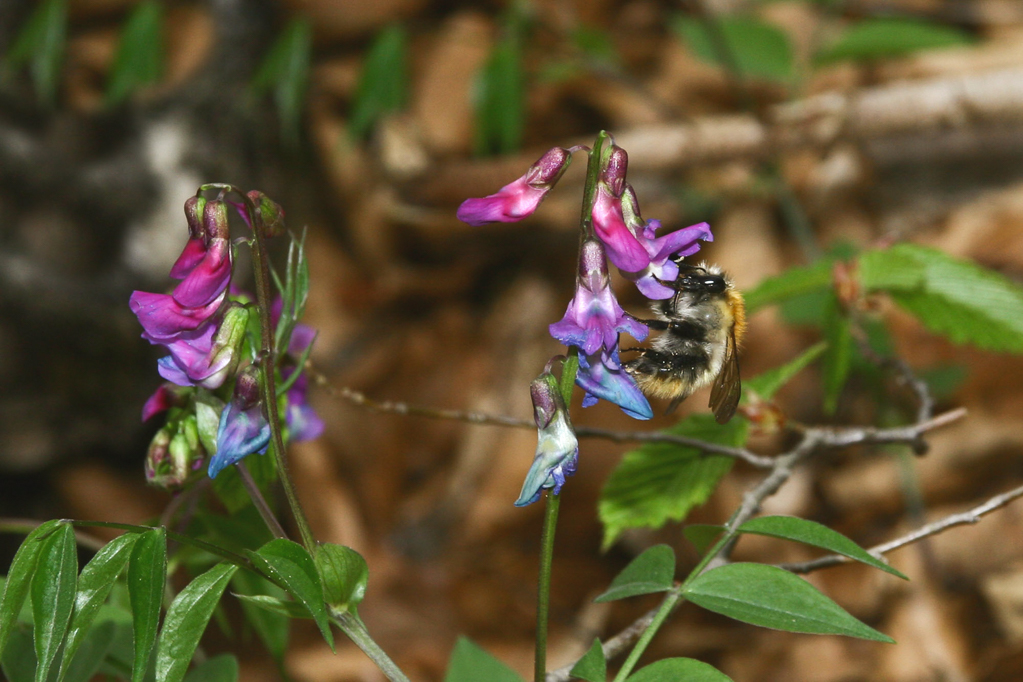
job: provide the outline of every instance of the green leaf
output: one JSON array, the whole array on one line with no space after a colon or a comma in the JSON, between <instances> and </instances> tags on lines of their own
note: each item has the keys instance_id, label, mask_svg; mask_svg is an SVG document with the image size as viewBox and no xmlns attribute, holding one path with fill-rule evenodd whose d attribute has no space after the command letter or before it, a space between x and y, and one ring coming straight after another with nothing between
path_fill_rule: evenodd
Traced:
<instances>
[{"instance_id":1,"label":"green leaf","mask_svg":"<svg viewBox=\"0 0 1023 682\"><path fill-rule=\"evenodd\" d=\"M823 64L844 60L874 60L906 55L920 50L963 46L974 42L970 35L956 28L918 19L896 18L878 18L859 21L852 25L832 44L816 55L815 62Z\"/></svg>"},{"instance_id":2,"label":"green leaf","mask_svg":"<svg viewBox=\"0 0 1023 682\"><path fill-rule=\"evenodd\" d=\"M615 69L621 66L621 60L612 38L607 31L595 27L582 25L576 27L571 33L570 38L572 43L592 64Z\"/></svg>"},{"instance_id":3,"label":"green leaf","mask_svg":"<svg viewBox=\"0 0 1023 682\"><path fill-rule=\"evenodd\" d=\"M227 584L239 567L222 562L197 577L180 592L168 608L157 646L156 663L157 678L163 682L176 682L183 679L199 642Z\"/></svg>"},{"instance_id":4,"label":"green leaf","mask_svg":"<svg viewBox=\"0 0 1023 682\"><path fill-rule=\"evenodd\" d=\"M574 678L578 678L587 682L606 682L607 678L606 661L599 638L595 638L593 644L587 652L576 663L572 668L570 672L570 677Z\"/></svg>"},{"instance_id":5,"label":"green leaf","mask_svg":"<svg viewBox=\"0 0 1023 682\"><path fill-rule=\"evenodd\" d=\"M156 83L161 77L163 70L163 13L161 4L153 0L144 0L136 8L129 18L121 34L107 88L106 101L108 105L116 105L140 87Z\"/></svg>"},{"instance_id":6,"label":"green leaf","mask_svg":"<svg viewBox=\"0 0 1023 682\"><path fill-rule=\"evenodd\" d=\"M774 397L778 390L786 384L796 375L823 353L827 347L827 343L821 342L811 347L786 364L763 373L744 382L748 390L754 392L763 400L769 400Z\"/></svg>"},{"instance_id":7,"label":"green leaf","mask_svg":"<svg viewBox=\"0 0 1023 682\"><path fill-rule=\"evenodd\" d=\"M801 295L830 290L832 283L831 261L821 260L812 265L789 269L779 275L766 279L753 289L744 293L747 312L750 314L767 305L776 304Z\"/></svg>"},{"instance_id":8,"label":"green leaf","mask_svg":"<svg viewBox=\"0 0 1023 682\"><path fill-rule=\"evenodd\" d=\"M166 536L163 528L156 528L141 534L133 547L128 567L127 578L133 621L134 647L131 682L140 682L145 675L157 636L161 606L166 582Z\"/></svg>"},{"instance_id":9,"label":"green leaf","mask_svg":"<svg viewBox=\"0 0 1023 682\"><path fill-rule=\"evenodd\" d=\"M289 618L246 602L245 597L263 596L269 593L268 599L281 599L287 595L285 591L262 577L247 571L242 571L235 574L232 580L232 592L239 598L246 621L251 625L276 662L281 663L288 644L289 634Z\"/></svg>"},{"instance_id":10,"label":"green leaf","mask_svg":"<svg viewBox=\"0 0 1023 682\"><path fill-rule=\"evenodd\" d=\"M315 560L323 588L325 601L330 605L333 612L344 611L357 614L357 608L364 598L368 582L368 567L364 558L356 550L343 546L324 542L316 548Z\"/></svg>"},{"instance_id":11,"label":"green leaf","mask_svg":"<svg viewBox=\"0 0 1023 682\"><path fill-rule=\"evenodd\" d=\"M822 367L824 392L823 409L825 414L832 415L837 410L838 400L847 380L853 356L853 340L851 330L851 322L833 295L825 320L826 349Z\"/></svg>"},{"instance_id":12,"label":"green leaf","mask_svg":"<svg viewBox=\"0 0 1023 682\"><path fill-rule=\"evenodd\" d=\"M724 526L707 524L688 524L683 529L683 534L694 546L701 555L705 553L718 539L725 530Z\"/></svg>"},{"instance_id":13,"label":"green leaf","mask_svg":"<svg viewBox=\"0 0 1023 682\"><path fill-rule=\"evenodd\" d=\"M251 498L240 477L235 467L227 467L219 473L216 478L212 480L212 486L219 500L223 503L230 513L235 514L252 505ZM245 459L245 464L250 474L260 490L266 493L277 479L277 475L273 457L265 454L257 456L250 456Z\"/></svg>"},{"instance_id":14,"label":"green leaf","mask_svg":"<svg viewBox=\"0 0 1023 682\"><path fill-rule=\"evenodd\" d=\"M301 127L301 117L307 92L311 59L312 31L308 19L299 17L291 21L267 53L253 80L252 89L257 96L272 90L281 122L282 138L290 144L297 143Z\"/></svg>"},{"instance_id":15,"label":"green leaf","mask_svg":"<svg viewBox=\"0 0 1023 682\"><path fill-rule=\"evenodd\" d=\"M292 541L281 538L270 541L256 552L246 551L246 554L261 573L286 590L304 605L312 615L324 638L333 650L334 646L333 638L329 623L321 585L314 560L302 546Z\"/></svg>"},{"instance_id":16,"label":"green leaf","mask_svg":"<svg viewBox=\"0 0 1023 682\"><path fill-rule=\"evenodd\" d=\"M521 144L525 122L525 75L523 70L520 40L516 30L511 29L506 36L497 42L489 58L477 78L475 86L476 136L476 148L479 154L507 154L517 151Z\"/></svg>"},{"instance_id":17,"label":"green leaf","mask_svg":"<svg viewBox=\"0 0 1023 682\"><path fill-rule=\"evenodd\" d=\"M185 678L185 682L237 682L239 675L239 666L237 658L231 654L220 654L205 661L192 670Z\"/></svg>"},{"instance_id":18,"label":"green leaf","mask_svg":"<svg viewBox=\"0 0 1023 682\"><path fill-rule=\"evenodd\" d=\"M76 649L76 653L65 670L61 670L61 678L66 682L87 682L92 679L101 667L114 640L118 624L110 620L99 623L90 629L81 641Z\"/></svg>"},{"instance_id":19,"label":"green leaf","mask_svg":"<svg viewBox=\"0 0 1023 682\"><path fill-rule=\"evenodd\" d=\"M251 605L272 613L281 615L291 619L312 619L312 615L305 606L298 602L265 595L253 595L235 594L235 597L244 603Z\"/></svg>"},{"instance_id":20,"label":"green leaf","mask_svg":"<svg viewBox=\"0 0 1023 682\"><path fill-rule=\"evenodd\" d=\"M378 121L387 115L401 110L408 99L407 55L407 32L399 25L393 24L381 30L368 52L360 77L352 107L349 127L352 137L363 140Z\"/></svg>"},{"instance_id":21,"label":"green leaf","mask_svg":"<svg viewBox=\"0 0 1023 682\"><path fill-rule=\"evenodd\" d=\"M133 548L139 536L135 533L125 533L105 545L84 567L78 579L73 615L65 644L61 665L61 679L81 643L89 631L101 607L105 602L116 580L129 560Z\"/></svg>"},{"instance_id":22,"label":"green leaf","mask_svg":"<svg viewBox=\"0 0 1023 682\"><path fill-rule=\"evenodd\" d=\"M791 573L776 567L751 563L735 563L709 570L692 581L684 593L685 598L706 609L754 625L793 632L816 634L837 634L884 642L895 643L892 639L859 621L807 582Z\"/></svg>"},{"instance_id":23,"label":"green leaf","mask_svg":"<svg viewBox=\"0 0 1023 682\"><path fill-rule=\"evenodd\" d=\"M610 587L603 593L593 600L598 603L606 602L638 595L667 591L672 588L675 569L675 553L669 545L660 544L649 548L634 559L614 578Z\"/></svg>"},{"instance_id":24,"label":"green leaf","mask_svg":"<svg viewBox=\"0 0 1023 682\"><path fill-rule=\"evenodd\" d=\"M490 682L523 682L523 678L502 662L494 657L467 638L463 636L458 638L450 658L444 682L479 682L483 680Z\"/></svg>"},{"instance_id":25,"label":"green leaf","mask_svg":"<svg viewBox=\"0 0 1023 682\"><path fill-rule=\"evenodd\" d=\"M20 546L13 559L4 585L3 594L0 598L0 657L5 651L7 642L30 589L32 577L34 573L42 544L58 527L66 522L58 520L51 520L42 524L30 532Z\"/></svg>"},{"instance_id":26,"label":"green leaf","mask_svg":"<svg viewBox=\"0 0 1023 682\"><path fill-rule=\"evenodd\" d=\"M997 351L1023 352L1023 289L998 273L982 268L973 263L957 259L933 248L912 244L901 244L885 250L868 251L860 257L860 280L865 289L886 291L898 304L917 317L925 326L957 343L974 345L983 349ZM895 268L907 269L912 275L902 279L894 278L888 273Z\"/></svg>"},{"instance_id":27,"label":"green leaf","mask_svg":"<svg viewBox=\"0 0 1023 682\"><path fill-rule=\"evenodd\" d=\"M702 456L697 448L649 442L626 454L602 490L598 510L604 529L603 548L609 547L624 530L631 528L659 528L669 520L681 521L695 507L705 502L732 465L732 458L723 456ZM739 447L746 441L748 425L744 420L736 419L725 425L718 425L711 415L697 414L689 417L671 428L667 432L717 444Z\"/></svg>"},{"instance_id":28,"label":"green leaf","mask_svg":"<svg viewBox=\"0 0 1023 682\"><path fill-rule=\"evenodd\" d=\"M757 78L785 83L792 79L794 71L793 51L787 35L781 29L751 16L719 16L707 21L678 14L672 23L672 27L685 44L700 58L707 62L719 65L729 69L736 68L743 78Z\"/></svg>"},{"instance_id":29,"label":"green leaf","mask_svg":"<svg viewBox=\"0 0 1023 682\"><path fill-rule=\"evenodd\" d=\"M44 540L40 549L31 587L31 600L34 625L33 634L37 664L36 673L37 682L46 682L52 664L62 643L74 607L78 568L77 551L73 527L68 523L63 523Z\"/></svg>"},{"instance_id":30,"label":"green leaf","mask_svg":"<svg viewBox=\"0 0 1023 682\"><path fill-rule=\"evenodd\" d=\"M684 658L668 658L656 662L644 667L627 678L627 682L678 682L683 680L687 682L733 682L729 677L710 665L694 659Z\"/></svg>"},{"instance_id":31,"label":"green leaf","mask_svg":"<svg viewBox=\"0 0 1023 682\"><path fill-rule=\"evenodd\" d=\"M886 563L874 557L849 538L821 524L801 518L784 516L767 516L753 519L741 525L737 531L744 533L751 533L796 541L843 555L899 577L908 580L906 576Z\"/></svg>"},{"instance_id":32,"label":"green leaf","mask_svg":"<svg viewBox=\"0 0 1023 682\"><path fill-rule=\"evenodd\" d=\"M42 101L51 105L55 102L60 79L60 73L66 46L67 20L67 0L48 0L39 4L37 9L28 20L18 35L7 57L6 64L10 69L16 69L26 63L30 63L32 77L37 93Z\"/></svg>"},{"instance_id":33,"label":"green leaf","mask_svg":"<svg viewBox=\"0 0 1023 682\"><path fill-rule=\"evenodd\" d=\"M34 682L36 669L36 660L32 642L31 628L28 624L15 622L5 628L10 645L0 660L5 679L11 682Z\"/></svg>"}]
</instances>

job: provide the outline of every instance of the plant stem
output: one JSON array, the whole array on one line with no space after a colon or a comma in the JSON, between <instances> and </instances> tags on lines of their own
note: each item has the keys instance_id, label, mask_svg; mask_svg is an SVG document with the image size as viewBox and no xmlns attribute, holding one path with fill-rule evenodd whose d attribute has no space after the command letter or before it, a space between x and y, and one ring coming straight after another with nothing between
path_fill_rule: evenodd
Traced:
<instances>
[{"instance_id":1,"label":"plant stem","mask_svg":"<svg viewBox=\"0 0 1023 682\"><path fill-rule=\"evenodd\" d=\"M234 463L237 469L240 477L254 504L260 515L275 538L287 538L287 535L273 513L243 461Z\"/></svg>"},{"instance_id":2,"label":"plant stem","mask_svg":"<svg viewBox=\"0 0 1023 682\"><path fill-rule=\"evenodd\" d=\"M331 613L331 619L377 666L390 682L409 682L409 679L372 638L365 626L359 618L349 612Z\"/></svg>"},{"instance_id":3,"label":"plant stem","mask_svg":"<svg viewBox=\"0 0 1023 682\"><path fill-rule=\"evenodd\" d=\"M589 152L580 220L581 231L580 236L580 241L593 237L592 216L592 209L596 194L597 185L600 175L603 148L604 142L610 137L606 131L601 131L598 135L592 148Z\"/></svg>"},{"instance_id":4,"label":"plant stem","mask_svg":"<svg viewBox=\"0 0 1023 682\"><path fill-rule=\"evenodd\" d=\"M550 594L550 583L555 532L560 503L560 495L548 494L541 540L541 545L538 590L534 677L534 682L543 682L546 674L546 649L547 643Z\"/></svg>"}]
</instances>

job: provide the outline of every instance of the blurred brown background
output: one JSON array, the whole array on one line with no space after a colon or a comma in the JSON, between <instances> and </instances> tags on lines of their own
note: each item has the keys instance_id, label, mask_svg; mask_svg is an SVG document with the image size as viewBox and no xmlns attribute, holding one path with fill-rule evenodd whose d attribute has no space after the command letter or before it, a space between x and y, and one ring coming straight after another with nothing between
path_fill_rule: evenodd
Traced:
<instances>
[{"instance_id":1,"label":"blurred brown background","mask_svg":"<svg viewBox=\"0 0 1023 682\"><path fill-rule=\"evenodd\" d=\"M160 81L112 107L103 98L120 31L136 4L130 0L73 0L56 103L39 103L25 69L5 74L0 97L0 515L27 518L66 517L141 522L158 515L169 497L144 486L141 460L155 426L138 423L140 405L157 384L156 351L143 342L126 302L132 288L160 290L187 234L180 206L202 181L221 181L262 190L284 205L291 229L307 226L313 286L306 320L321 331L312 358L336 386L349 386L375 398L529 418L528 383L560 348L546 333L572 296L581 163L576 164L537 214L521 224L469 228L453 218L461 199L490 193L521 174L547 147L588 141L601 129L611 130L630 154L630 175L647 215L673 227L709 219L717 239L700 254L724 266L743 289L836 243L907 239L940 247L1018 279L1023 275L1023 3L1008 0L711 1L697 2L534 0L526 12L533 27L522 56L527 76L523 151L489 158L475 156L474 81L501 36L506 3L411 0L222 0L165 2L165 65ZM291 450L298 485L320 539L351 545L366 556L372 576L361 613L377 640L415 680L440 680L455 637L464 633L525 675L530 669L541 506L512 507L535 447L535 432L369 412L317 392L311 398L329 425L325 437ZM891 556L912 583L852 565L815 573L809 579L853 613L898 640L898 646L780 633L740 625L686 606L658 636L649 655L701 657L740 682L1007 681L1023 679L1023 511L1017 503L973 527L954 530ZM765 509L814 518L868 546L1019 484L1023 361L952 346L888 309L900 349L914 367L962 366L966 377L940 405L969 407L968 419L933 436L929 455L910 462L876 450L843 451L815 459ZM678 528L632 533L602 555L595 499L626 445L584 440L579 472L566 486L555 559L550 665L560 667L581 655L594 637L614 634L657 601L640 598L603 606L590 603L632 556L656 541L674 545L683 571L695 558ZM787 34L801 78L788 85L757 78L742 81L696 54L668 26L673 17L739 13L758 18ZM812 50L856 21L891 15L934 22L969 35L971 44L862 62L848 60L811 68ZM272 97L251 95L252 74L288 21L302 14L312 21L312 63L297 143L284 143ZM347 133L362 68L375 35L397 21L408 31L408 102L402 110L379 121L364 141ZM286 666L295 680L383 680L356 647L342 643L335 656L303 622L296 627ZM817 338L766 311L753 317L742 365L747 377L790 359ZM739 466L693 521L724 521L758 473ZM821 422L819 380L809 371L781 394L782 405L802 422ZM801 547L747 537L736 558L775 562L812 558ZM211 646L240 652L245 681L277 678L258 644L215 640ZM35 3L0 2L0 54L6 53ZM600 62L570 39L584 27L603 32L618 57ZM616 408L603 404L575 415L578 424L635 429ZM835 421L862 422L873 414L852 392ZM624 306L639 314L643 305L632 288L618 287ZM8 561L17 541L4 535L0 560ZM702 410L707 398L698 395L679 411ZM545 71L552 63L571 66L556 78Z\"/></svg>"}]
</instances>

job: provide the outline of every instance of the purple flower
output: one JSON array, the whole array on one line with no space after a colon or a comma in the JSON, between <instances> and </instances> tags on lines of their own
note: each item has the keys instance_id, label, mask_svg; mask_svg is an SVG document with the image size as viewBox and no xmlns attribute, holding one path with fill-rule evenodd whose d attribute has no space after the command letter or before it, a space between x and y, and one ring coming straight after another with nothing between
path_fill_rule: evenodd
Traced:
<instances>
[{"instance_id":1,"label":"purple flower","mask_svg":"<svg viewBox=\"0 0 1023 682\"><path fill-rule=\"evenodd\" d=\"M287 392L287 406L285 416L289 440L297 442L313 440L323 434L325 424L307 400L308 378L302 373ZM294 368L287 368L282 371L282 378L286 380L295 370Z\"/></svg>"},{"instance_id":2,"label":"purple flower","mask_svg":"<svg viewBox=\"0 0 1023 682\"><path fill-rule=\"evenodd\" d=\"M209 389L218 389L236 368L239 360L239 352L244 338L249 315L247 309L233 302L228 304L219 321L210 323L193 332L180 334L174 341L163 343L171 353L158 361L158 371L164 379L181 386L197 385Z\"/></svg>"},{"instance_id":3,"label":"purple flower","mask_svg":"<svg viewBox=\"0 0 1023 682\"><path fill-rule=\"evenodd\" d=\"M221 414L216 440L217 450L209 462L208 472L209 478L215 478L221 470L255 452L264 453L268 446L271 434L270 427L263 414L260 398L258 370L251 366L238 375L233 398Z\"/></svg>"},{"instance_id":4,"label":"purple flower","mask_svg":"<svg viewBox=\"0 0 1023 682\"><path fill-rule=\"evenodd\" d=\"M598 183L592 214L594 230L597 236L607 249L609 260L623 272L640 272L650 265L650 257L646 249L639 241L634 233L627 227L623 214L621 197L613 194L609 185L602 181Z\"/></svg>"},{"instance_id":5,"label":"purple flower","mask_svg":"<svg viewBox=\"0 0 1023 682\"><path fill-rule=\"evenodd\" d=\"M532 214L559 179L571 161L571 150L555 147L546 153L520 178L504 187L495 194L480 198L467 199L462 203L457 212L458 219L472 226L478 226L494 222L515 222Z\"/></svg>"},{"instance_id":6,"label":"purple flower","mask_svg":"<svg viewBox=\"0 0 1023 682\"><path fill-rule=\"evenodd\" d=\"M582 405L588 407L596 403L599 398L618 405L628 415L636 419L645 420L653 417L653 412L647 400L633 379L621 366L617 344L613 348L588 356L582 354L578 355L579 367L576 377L576 384L586 392Z\"/></svg>"},{"instance_id":7,"label":"purple flower","mask_svg":"<svg viewBox=\"0 0 1023 682\"><path fill-rule=\"evenodd\" d=\"M161 386L148 398L143 407L142 412L142 421L145 422L157 414L167 410L178 403L178 395L172 386L165 384L161 384Z\"/></svg>"},{"instance_id":8,"label":"purple flower","mask_svg":"<svg viewBox=\"0 0 1023 682\"><path fill-rule=\"evenodd\" d=\"M578 459L578 441L572 428L568 413L558 387L558 382L549 371L545 371L529 386L534 409L534 417L538 430L538 442L533 462L524 481L519 498L514 502L515 506L522 507L537 501L540 497L543 489L552 489L553 494L558 495L566 479L576 471Z\"/></svg>"},{"instance_id":9,"label":"purple flower","mask_svg":"<svg viewBox=\"0 0 1023 682\"><path fill-rule=\"evenodd\" d=\"M700 223L657 237L656 232L661 226L658 220L643 221L635 194L631 186L626 185L621 201L625 226L647 253L649 263L640 271L622 271L623 276L633 281L646 298L657 300L669 298L676 292L660 282L674 282L678 273L676 259L694 254L699 250L698 240L713 241L713 236L707 223Z\"/></svg>"},{"instance_id":10,"label":"purple flower","mask_svg":"<svg viewBox=\"0 0 1023 682\"><path fill-rule=\"evenodd\" d=\"M220 296L206 305L198 307L186 307L177 302L172 295L135 291L130 298L129 307L138 319L145 332L143 336L154 343L170 342L184 333L195 331L217 312L226 294L226 289Z\"/></svg>"},{"instance_id":11,"label":"purple flower","mask_svg":"<svg viewBox=\"0 0 1023 682\"><path fill-rule=\"evenodd\" d=\"M549 326L551 336L568 346L578 346L587 355L591 355L601 348L612 348L618 344L618 332L626 332L642 342L648 332L646 326L626 314L618 303L611 288L604 248L598 240L588 239L580 247L579 267L576 292L562 320Z\"/></svg>"}]
</instances>

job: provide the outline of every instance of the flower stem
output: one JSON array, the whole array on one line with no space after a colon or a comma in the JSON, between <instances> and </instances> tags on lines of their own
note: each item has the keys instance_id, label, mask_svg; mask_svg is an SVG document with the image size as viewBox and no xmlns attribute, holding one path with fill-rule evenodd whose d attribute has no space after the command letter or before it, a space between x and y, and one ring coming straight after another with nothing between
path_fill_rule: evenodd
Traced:
<instances>
[{"instance_id":1,"label":"flower stem","mask_svg":"<svg viewBox=\"0 0 1023 682\"><path fill-rule=\"evenodd\" d=\"M538 590L537 620L535 644L535 653L534 682L543 682L546 675L546 653L548 630L548 622L550 595L550 583L555 530L560 504L560 494L549 494L547 498L541 541L541 545Z\"/></svg>"},{"instance_id":2,"label":"flower stem","mask_svg":"<svg viewBox=\"0 0 1023 682\"><path fill-rule=\"evenodd\" d=\"M276 518L244 463L238 460L235 464L240 477L254 505L262 518L275 538L287 538L286 533Z\"/></svg>"},{"instance_id":3,"label":"flower stem","mask_svg":"<svg viewBox=\"0 0 1023 682\"><path fill-rule=\"evenodd\" d=\"M593 148L589 151L580 220L581 234L580 241L593 237L592 216L592 210L596 194L597 184L600 176L602 152L604 143L609 137L607 131L600 131L594 143Z\"/></svg>"},{"instance_id":4,"label":"flower stem","mask_svg":"<svg viewBox=\"0 0 1023 682\"><path fill-rule=\"evenodd\" d=\"M409 679L372 638L362 621L356 616L347 612L331 613L331 619L377 666L390 682L409 682Z\"/></svg>"}]
</instances>

